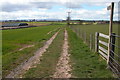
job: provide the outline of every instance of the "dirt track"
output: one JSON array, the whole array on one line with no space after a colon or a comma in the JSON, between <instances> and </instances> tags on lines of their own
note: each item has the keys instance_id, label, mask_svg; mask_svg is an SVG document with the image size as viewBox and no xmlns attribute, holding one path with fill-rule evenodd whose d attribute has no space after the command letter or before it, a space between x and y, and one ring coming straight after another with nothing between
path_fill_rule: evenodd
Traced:
<instances>
[{"instance_id":1,"label":"dirt track","mask_svg":"<svg viewBox=\"0 0 120 80\"><path fill-rule=\"evenodd\" d=\"M11 73L7 75L6 78L15 78L20 77L20 75L24 74L24 73L32 67L33 67L33 65L38 63L40 59L40 58L42 55L46 50L55 38L57 35L59 31L57 32L46 42L44 46L37 51L35 52L34 56L33 56L24 62L20 64L22 65L20 65L16 68L10 72Z\"/></svg>"},{"instance_id":2,"label":"dirt track","mask_svg":"<svg viewBox=\"0 0 120 80\"><path fill-rule=\"evenodd\" d=\"M70 54L68 54L68 47L69 49L68 42L68 34L66 29L65 28L64 39L63 50L60 57L56 68L56 72L54 73L53 78L70 78L71 76L71 72L70 74L71 68L69 63L70 59L70 57L69 59Z\"/></svg>"}]
</instances>

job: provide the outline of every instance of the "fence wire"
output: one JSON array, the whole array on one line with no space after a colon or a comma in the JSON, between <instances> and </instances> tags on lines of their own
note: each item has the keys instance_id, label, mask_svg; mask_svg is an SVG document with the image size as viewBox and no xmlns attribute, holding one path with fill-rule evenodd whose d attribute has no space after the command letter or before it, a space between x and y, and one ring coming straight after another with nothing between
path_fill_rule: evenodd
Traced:
<instances>
[{"instance_id":1,"label":"fence wire","mask_svg":"<svg viewBox=\"0 0 120 80\"><path fill-rule=\"evenodd\" d=\"M114 57L110 55L110 57L109 55L110 59L114 62L110 62L110 66L109 67L112 72L119 78L120 78L120 54L119 56L120 53L119 52L120 46L115 43L116 44L109 43L115 47L115 51L110 50L112 54L113 52L114 56ZM88 35L85 31L79 30L81 29L74 26L70 26L70 27L77 35L78 36L90 47L90 50L95 51L95 36L92 36L96 34L89 34L89 38ZM119 38L120 40L120 36L118 35L113 35L112 33L112 36L116 37L114 38Z\"/></svg>"}]
</instances>

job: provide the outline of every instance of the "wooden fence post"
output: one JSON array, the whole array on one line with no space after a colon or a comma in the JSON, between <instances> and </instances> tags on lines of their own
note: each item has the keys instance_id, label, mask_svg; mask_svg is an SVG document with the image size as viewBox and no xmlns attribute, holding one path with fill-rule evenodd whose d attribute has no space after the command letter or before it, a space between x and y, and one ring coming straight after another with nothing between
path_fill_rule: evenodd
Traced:
<instances>
[{"instance_id":1,"label":"wooden fence post","mask_svg":"<svg viewBox=\"0 0 120 80\"><path fill-rule=\"evenodd\" d=\"M84 39L85 43L87 43L86 38L86 32L84 32Z\"/></svg>"},{"instance_id":2,"label":"wooden fence post","mask_svg":"<svg viewBox=\"0 0 120 80\"><path fill-rule=\"evenodd\" d=\"M117 66L118 72L119 74L120 72L120 65L119 67L120 63L120 57L119 57L118 58L117 60L119 65ZM120 56L120 49L118 49L118 56L119 56ZM118 41L118 46L120 46L120 38ZM120 77L120 74L117 75ZM120 35L120 33L117 34Z\"/></svg>"},{"instance_id":3,"label":"wooden fence post","mask_svg":"<svg viewBox=\"0 0 120 80\"><path fill-rule=\"evenodd\" d=\"M79 29L75 28L77 29L77 34L79 38Z\"/></svg>"},{"instance_id":4,"label":"wooden fence post","mask_svg":"<svg viewBox=\"0 0 120 80\"><path fill-rule=\"evenodd\" d=\"M82 35L83 31L81 29L81 37L82 39Z\"/></svg>"},{"instance_id":5,"label":"wooden fence post","mask_svg":"<svg viewBox=\"0 0 120 80\"><path fill-rule=\"evenodd\" d=\"M115 45L115 36L111 36L111 37L110 50L109 58L109 62L108 63L111 68L112 66L114 57ZM115 33L112 33L112 35L115 35Z\"/></svg>"},{"instance_id":6,"label":"wooden fence post","mask_svg":"<svg viewBox=\"0 0 120 80\"><path fill-rule=\"evenodd\" d=\"M90 50L92 50L92 34L90 34Z\"/></svg>"},{"instance_id":7,"label":"wooden fence post","mask_svg":"<svg viewBox=\"0 0 120 80\"><path fill-rule=\"evenodd\" d=\"M95 38L93 34L92 36L92 41L93 51L95 51Z\"/></svg>"},{"instance_id":8,"label":"wooden fence post","mask_svg":"<svg viewBox=\"0 0 120 80\"><path fill-rule=\"evenodd\" d=\"M80 30L80 35L81 33L80 37L82 38L82 30Z\"/></svg>"},{"instance_id":9,"label":"wooden fence post","mask_svg":"<svg viewBox=\"0 0 120 80\"><path fill-rule=\"evenodd\" d=\"M95 34L95 52L98 52L99 48L99 33L97 31Z\"/></svg>"},{"instance_id":10,"label":"wooden fence post","mask_svg":"<svg viewBox=\"0 0 120 80\"><path fill-rule=\"evenodd\" d=\"M77 36L78 36L77 31L77 27L76 29L75 27L76 31Z\"/></svg>"},{"instance_id":11,"label":"wooden fence post","mask_svg":"<svg viewBox=\"0 0 120 80\"><path fill-rule=\"evenodd\" d=\"M110 7L111 13L110 18L109 31L109 37L108 50L108 55L107 64L109 64L109 59L111 47L111 43L110 45L111 41L112 33L113 28L112 30L113 17L114 7L114 2L112 2L110 6L111 8Z\"/></svg>"},{"instance_id":12,"label":"wooden fence post","mask_svg":"<svg viewBox=\"0 0 120 80\"><path fill-rule=\"evenodd\" d=\"M76 33L78 37L78 31L76 27Z\"/></svg>"},{"instance_id":13,"label":"wooden fence post","mask_svg":"<svg viewBox=\"0 0 120 80\"><path fill-rule=\"evenodd\" d=\"M84 31L82 31L82 38L84 41Z\"/></svg>"},{"instance_id":14,"label":"wooden fence post","mask_svg":"<svg viewBox=\"0 0 120 80\"><path fill-rule=\"evenodd\" d=\"M84 41L84 31L82 31L82 38Z\"/></svg>"},{"instance_id":15,"label":"wooden fence post","mask_svg":"<svg viewBox=\"0 0 120 80\"><path fill-rule=\"evenodd\" d=\"M74 31L76 34L76 29L74 27Z\"/></svg>"},{"instance_id":16,"label":"wooden fence post","mask_svg":"<svg viewBox=\"0 0 120 80\"><path fill-rule=\"evenodd\" d=\"M117 52L119 57L117 59L119 65L117 66L118 72L119 74L120 72L120 65L119 67L120 63L120 48L119 48L116 48L119 50ZM118 46L120 47L120 38L118 37L117 36ZM119 36L120 36L120 32L118 32L118 36ZM120 30L120 27L118 27L118 30ZM117 75L120 77L120 74ZM120 4L120 2L118 3ZM120 7L120 5L118 6ZM119 18L119 20L120 20L120 19Z\"/></svg>"},{"instance_id":17,"label":"wooden fence post","mask_svg":"<svg viewBox=\"0 0 120 80\"><path fill-rule=\"evenodd\" d=\"M79 38L80 36L80 27L79 29Z\"/></svg>"}]
</instances>

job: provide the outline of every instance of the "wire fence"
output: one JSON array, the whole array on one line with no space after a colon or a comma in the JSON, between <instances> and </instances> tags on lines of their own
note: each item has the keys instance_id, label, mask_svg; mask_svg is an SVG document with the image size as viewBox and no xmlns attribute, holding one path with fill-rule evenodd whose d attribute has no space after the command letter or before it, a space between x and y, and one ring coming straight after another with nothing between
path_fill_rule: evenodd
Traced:
<instances>
[{"instance_id":1,"label":"wire fence","mask_svg":"<svg viewBox=\"0 0 120 80\"><path fill-rule=\"evenodd\" d=\"M112 53L112 56L110 55L111 60L114 61L110 63L110 65L113 65L109 67L111 68L112 71L118 76L119 79L120 79L120 45L119 46L120 36L119 35L114 35L114 34L111 35L116 38L117 41L116 42L118 42L118 43L113 44L112 42L110 43L111 44L111 46L114 46L115 47L115 50L114 51L113 50L110 50L111 53ZM112 57L113 56L113 57Z\"/></svg>"},{"instance_id":2,"label":"wire fence","mask_svg":"<svg viewBox=\"0 0 120 80\"><path fill-rule=\"evenodd\" d=\"M113 72L118 79L120 79L120 45L118 45L118 43L120 40L120 36L115 34L110 35L113 37L114 37L115 41L114 39L114 42L110 42L111 49L110 50L110 55L107 54L109 53L108 50L109 45L108 47L109 42L108 39L109 41L109 36L101 33L98 34L101 34L97 36L94 34L86 34L88 33L84 31L79 28L78 28L74 26L69 26L77 35L78 36L84 41L84 43L88 45L91 51L96 52L102 55L103 57L106 61L106 63L109 59L108 65L107 63L109 69ZM105 39L105 36L107 40L103 39L101 41L101 36L104 36ZM98 37L98 41L96 41L96 37Z\"/></svg>"},{"instance_id":3,"label":"wire fence","mask_svg":"<svg viewBox=\"0 0 120 80\"><path fill-rule=\"evenodd\" d=\"M83 31L79 28L74 27L70 26L69 26L77 35L78 36L84 41L84 43L88 45L91 51L95 51L95 38L94 34L88 34L84 31ZM89 36L88 37L88 35L89 35Z\"/></svg>"}]
</instances>

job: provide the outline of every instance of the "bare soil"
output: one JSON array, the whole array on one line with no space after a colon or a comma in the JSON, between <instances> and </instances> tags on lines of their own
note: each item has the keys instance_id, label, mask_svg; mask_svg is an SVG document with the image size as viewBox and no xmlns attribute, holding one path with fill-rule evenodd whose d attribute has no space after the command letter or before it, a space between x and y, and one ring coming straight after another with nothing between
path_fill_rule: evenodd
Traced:
<instances>
[{"instance_id":1,"label":"bare soil","mask_svg":"<svg viewBox=\"0 0 120 80\"><path fill-rule=\"evenodd\" d=\"M33 65L38 63L40 60L41 55L42 56L44 52L46 52L47 49L52 42L55 38L57 35L59 31L57 32L46 42L44 46L39 49L39 50L34 53L34 56L33 56L19 65L19 66L10 72L11 73L7 75L6 78L18 78L22 75L28 70L32 67L33 67Z\"/></svg>"},{"instance_id":2,"label":"bare soil","mask_svg":"<svg viewBox=\"0 0 120 80\"><path fill-rule=\"evenodd\" d=\"M71 55L69 54L68 53L68 47L69 49L68 42L68 34L66 29L65 28L64 39L63 50L60 57L56 68L56 72L54 73L53 78L70 78L71 76L71 72L70 74L71 69L71 65L69 64L70 60L69 56Z\"/></svg>"},{"instance_id":3,"label":"bare soil","mask_svg":"<svg viewBox=\"0 0 120 80\"><path fill-rule=\"evenodd\" d=\"M57 30L59 28L55 29L51 31L48 32L47 35L52 33L52 32Z\"/></svg>"},{"instance_id":4,"label":"bare soil","mask_svg":"<svg viewBox=\"0 0 120 80\"><path fill-rule=\"evenodd\" d=\"M34 47L34 45L27 45L23 47L18 50L19 51L21 51L25 49L30 47Z\"/></svg>"}]
</instances>

